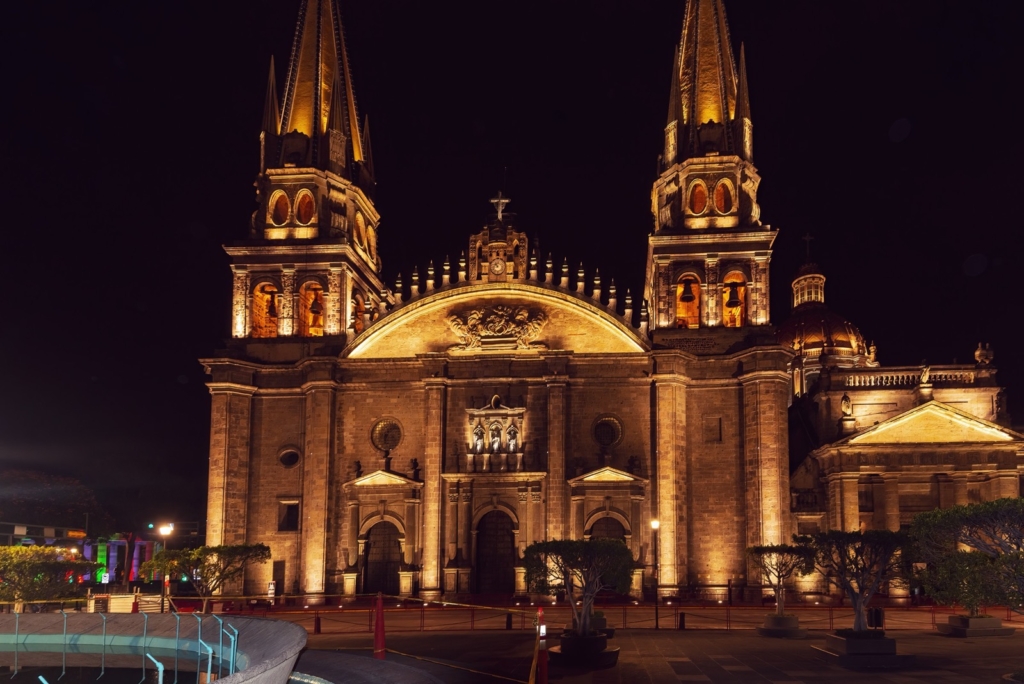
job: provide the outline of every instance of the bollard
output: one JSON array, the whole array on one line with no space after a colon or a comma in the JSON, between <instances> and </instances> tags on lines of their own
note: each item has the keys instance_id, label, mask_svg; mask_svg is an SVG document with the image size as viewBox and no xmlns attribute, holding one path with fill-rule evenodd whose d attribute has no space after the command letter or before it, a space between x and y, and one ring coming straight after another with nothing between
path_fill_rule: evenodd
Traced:
<instances>
[{"instance_id":1,"label":"bollard","mask_svg":"<svg viewBox=\"0 0 1024 684\"><path fill-rule=\"evenodd\" d=\"M685 622L686 620L685 612L679 612L678 630L685 630L686 628Z\"/></svg>"},{"instance_id":2,"label":"bollard","mask_svg":"<svg viewBox=\"0 0 1024 684\"><path fill-rule=\"evenodd\" d=\"M506 621L505 630L512 630L513 615L510 611L506 615Z\"/></svg>"},{"instance_id":3,"label":"bollard","mask_svg":"<svg viewBox=\"0 0 1024 684\"><path fill-rule=\"evenodd\" d=\"M314 629L313 631L314 635L321 635L321 619L318 611L316 611L314 615Z\"/></svg>"}]
</instances>

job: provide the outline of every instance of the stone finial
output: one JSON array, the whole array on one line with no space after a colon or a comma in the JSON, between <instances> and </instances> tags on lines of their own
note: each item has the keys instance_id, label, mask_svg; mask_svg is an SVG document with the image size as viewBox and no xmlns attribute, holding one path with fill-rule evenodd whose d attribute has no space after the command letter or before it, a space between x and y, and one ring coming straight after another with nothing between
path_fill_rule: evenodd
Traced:
<instances>
[{"instance_id":1,"label":"stone finial","mask_svg":"<svg viewBox=\"0 0 1024 684\"><path fill-rule=\"evenodd\" d=\"M387 313L387 303L388 293L385 287L380 290L380 298L378 302L378 308L379 316L382 317Z\"/></svg>"},{"instance_id":2,"label":"stone finial","mask_svg":"<svg viewBox=\"0 0 1024 684\"><path fill-rule=\"evenodd\" d=\"M552 256L549 251L545 264L545 275L544 282L548 284L552 284L554 268Z\"/></svg>"},{"instance_id":3,"label":"stone finial","mask_svg":"<svg viewBox=\"0 0 1024 684\"><path fill-rule=\"evenodd\" d=\"M649 317L647 303L645 299L641 304L640 319L640 324L639 328L642 335L647 337L649 330Z\"/></svg>"},{"instance_id":4,"label":"stone finial","mask_svg":"<svg viewBox=\"0 0 1024 684\"><path fill-rule=\"evenodd\" d=\"M396 281L394 292L394 298L396 303L401 304L403 299L402 290L402 277L400 271L397 276Z\"/></svg>"},{"instance_id":5,"label":"stone finial","mask_svg":"<svg viewBox=\"0 0 1024 684\"><path fill-rule=\"evenodd\" d=\"M463 283L466 279L466 260L465 253L464 251L460 253L460 257L458 263L459 268L458 271L458 281Z\"/></svg>"},{"instance_id":6,"label":"stone finial","mask_svg":"<svg viewBox=\"0 0 1024 684\"><path fill-rule=\"evenodd\" d=\"M624 318L632 325L633 309L633 302L630 290L627 287L624 303Z\"/></svg>"},{"instance_id":7,"label":"stone finial","mask_svg":"<svg viewBox=\"0 0 1024 684\"><path fill-rule=\"evenodd\" d=\"M367 295L364 305L364 309L362 313L363 317L363 329L364 331L371 325L373 309L373 304L371 298Z\"/></svg>"},{"instance_id":8,"label":"stone finial","mask_svg":"<svg viewBox=\"0 0 1024 684\"><path fill-rule=\"evenodd\" d=\"M411 297L413 298L417 297L420 293L420 279L418 273L418 267L414 267L414 269L411 278L411 282L410 286L411 292Z\"/></svg>"},{"instance_id":9,"label":"stone finial","mask_svg":"<svg viewBox=\"0 0 1024 684\"><path fill-rule=\"evenodd\" d=\"M538 278L537 264L538 262L536 249L534 249L530 255L529 264L529 279L536 281Z\"/></svg>"},{"instance_id":10,"label":"stone finial","mask_svg":"<svg viewBox=\"0 0 1024 684\"><path fill-rule=\"evenodd\" d=\"M426 291L430 291L434 289L435 285L435 270L432 259L428 263L427 271L426 288L425 286Z\"/></svg>"},{"instance_id":11,"label":"stone finial","mask_svg":"<svg viewBox=\"0 0 1024 684\"><path fill-rule=\"evenodd\" d=\"M562 261L563 263L561 268L560 283L560 287L568 290L569 276L569 268L567 258Z\"/></svg>"},{"instance_id":12,"label":"stone finial","mask_svg":"<svg viewBox=\"0 0 1024 684\"><path fill-rule=\"evenodd\" d=\"M974 353L974 357L978 365L988 365L992 363L994 359L994 353L991 348L990 344L982 344L980 341L977 348Z\"/></svg>"},{"instance_id":13,"label":"stone finial","mask_svg":"<svg viewBox=\"0 0 1024 684\"><path fill-rule=\"evenodd\" d=\"M448 256L446 255L442 268L443 269L442 280L442 285L448 285L450 282L451 269L451 265Z\"/></svg>"},{"instance_id":14,"label":"stone finial","mask_svg":"<svg viewBox=\"0 0 1024 684\"><path fill-rule=\"evenodd\" d=\"M608 307L613 313L617 313L617 289L613 278L610 283L608 292L609 294Z\"/></svg>"},{"instance_id":15,"label":"stone finial","mask_svg":"<svg viewBox=\"0 0 1024 684\"><path fill-rule=\"evenodd\" d=\"M600 304L601 300L601 282L598 268L595 268L593 280L592 298L598 303Z\"/></svg>"},{"instance_id":16,"label":"stone finial","mask_svg":"<svg viewBox=\"0 0 1024 684\"><path fill-rule=\"evenodd\" d=\"M582 261L577 272L576 292L582 295L584 291L585 279L585 274Z\"/></svg>"}]
</instances>

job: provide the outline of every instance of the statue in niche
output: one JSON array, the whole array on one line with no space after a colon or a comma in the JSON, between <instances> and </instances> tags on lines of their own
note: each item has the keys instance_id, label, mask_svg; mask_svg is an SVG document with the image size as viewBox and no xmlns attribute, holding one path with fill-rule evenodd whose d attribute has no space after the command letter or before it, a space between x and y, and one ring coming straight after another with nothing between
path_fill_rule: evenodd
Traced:
<instances>
[{"instance_id":1,"label":"statue in niche","mask_svg":"<svg viewBox=\"0 0 1024 684\"><path fill-rule=\"evenodd\" d=\"M852 416L852 403L850 398L845 392L841 399L841 410L843 417L848 417Z\"/></svg>"},{"instance_id":2,"label":"statue in niche","mask_svg":"<svg viewBox=\"0 0 1024 684\"><path fill-rule=\"evenodd\" d=\"M519 450L518 431L514 425L508 429L508 437L507 444L509 453L517 453Z\"/></svg>"},{"instance_id":3,"label":"statue in niche","mask_svg":"<svg viewBox=\"0 0 1024 684\"><path fill-rule=\"evenodd\" d=\"M474 431L474 439L473 452L480 455L484 449L484 431L483 427L478 425Z\"/></svg>"},{"instance_id":4,"label":"statue in niche","mask_svg":"<svg viewBox=\"0 0 1024 684\"><path fill-rule=\"evenodd\" d=\"M499 426L496 425L491 428L490 438L490 444L492 453L499 453L501 445L501 431Z\"/></svg>"}]
</instances>

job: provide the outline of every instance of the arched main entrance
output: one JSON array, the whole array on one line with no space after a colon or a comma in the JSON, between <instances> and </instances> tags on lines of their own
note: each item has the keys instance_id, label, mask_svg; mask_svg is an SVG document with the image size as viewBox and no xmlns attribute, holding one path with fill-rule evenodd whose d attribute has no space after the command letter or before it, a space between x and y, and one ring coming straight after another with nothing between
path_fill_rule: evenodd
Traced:
<instances>
[{"instance_id":1,"label":"arched main entrance","mask_svg":"<svg viewBox=\"0 0 1024 684\"><path fill-rule=\"evenodd\" d=\"M482 517L477 526L476 559L475 573L476 581L476 592L480 594L501 594L511 596L515 590L515 574L516 554L512 519L506 514L500 511L491 511Z\"/></svg>"},{"instance_id":2,"label":"arched main entrance","mask_svg":"<svg viewBox=\"0 0 1024 684\"><path fill-rule=\"evenodd\" d=\"M399 572L402 561L399 530L391 522L383 521L374 525L369 531L365 545L364 558L363 593L373 593L380 592L393 596L399 594Z\"/></svg>"},{"instance_id":3,"label":"arched main entrance","mask_svg":"<svg viewBox=\"0 0 1024 684\"><path fill-rule=\"evenodd\" d=\"M596 520L592 525L590 535L592 539L604 538L615 539L625 541L625 530L622 524L616 519L612 517L603 517Z\"/></svg>"}]
</instances>

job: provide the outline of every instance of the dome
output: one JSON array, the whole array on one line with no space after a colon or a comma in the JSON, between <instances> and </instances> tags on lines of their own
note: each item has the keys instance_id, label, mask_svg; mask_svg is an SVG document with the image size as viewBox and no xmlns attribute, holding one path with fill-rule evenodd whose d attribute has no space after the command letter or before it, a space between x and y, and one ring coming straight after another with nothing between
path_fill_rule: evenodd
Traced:
<instances>
[{"instance_id":1,"label":"dome","mask_svg":"<svg viewBox=\"0 0 1024 684\"><path fill-rule=\"evenodd\" d=\"M788 319L777 328L777 337L780 344L796 351L802 357L817 357L825 354L836 357L847 357L854 361L853 357L867 357L869 353L868 347L857 327L829 309L821 302L808 302L796 308Z\"/></svg>"}]
</instances>

